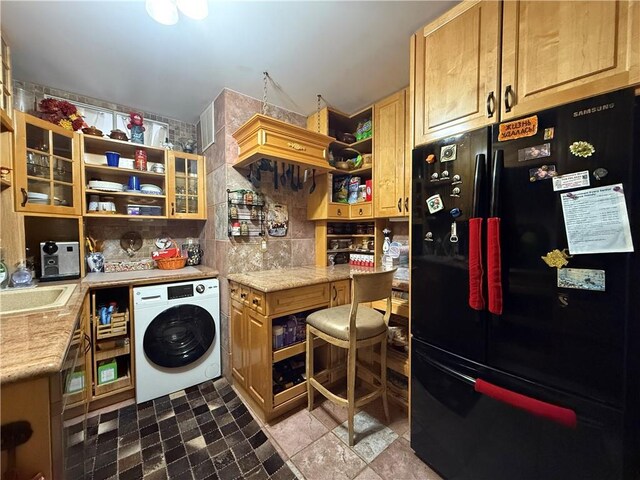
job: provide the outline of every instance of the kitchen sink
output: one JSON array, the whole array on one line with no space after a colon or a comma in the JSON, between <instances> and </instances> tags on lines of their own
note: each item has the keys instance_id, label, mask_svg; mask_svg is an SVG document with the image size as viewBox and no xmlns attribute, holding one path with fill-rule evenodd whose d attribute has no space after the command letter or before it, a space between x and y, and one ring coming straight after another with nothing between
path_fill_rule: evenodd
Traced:
<instances>
[{"instance_id":1,"label":"kitchen sink","mask_svg":"<svg viewBox=\"0 0 640 480\"><path fill-rule=\"evenodd\" d=\"M76 287L73 283L68 285L49 286L21 289L10 289L0 292L0 313L5 314L26 312L36 310L60 308L66 304Z\"/></svg>"}]
</instances>

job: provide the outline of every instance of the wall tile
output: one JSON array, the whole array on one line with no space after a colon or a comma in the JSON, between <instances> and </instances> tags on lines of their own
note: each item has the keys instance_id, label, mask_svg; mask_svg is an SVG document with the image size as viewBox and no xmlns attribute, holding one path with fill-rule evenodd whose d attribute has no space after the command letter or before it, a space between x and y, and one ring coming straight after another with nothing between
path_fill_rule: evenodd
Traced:
<instances>
[{"instance_id":1,"label":"wall tile","mask_svg":"<svg viewBox=\"0 0 640 480\"><path fill-rule=\"evenodd\" d=\"M215 245L215 267L219 272L220 277L226 277L228 273L229 263L227 257L227 253L229 245L229 241L222 241L216 240Z\"/></svg>"},{"instance_id":2,"label":"wall tile","mask_svg":"<svg viewBox=\"0 0 640 480\"><path fill-rule=\"evenodd\" d=\"M291 267L314 265L315 263L315 239L295 239L291 241Z\"/></svg>"},{"instance_id":3,"label":"wall tile","mask_svg":"<svg viewBox=\"0 0 640 480\"><path fill-rule=\"evenodd\" d=\"M291 241L287 240L277 240L269 239L267 243L267 250L263 255L263 269L267 270L270 269L277 269L286 268L291 266Z\"/></svg>"},{"instance_id":4,"label":"wall tile","mask_svg":"<svg viewBox=\"0 0 640 480\"><path fill-rule=\"evenodd\" d=\"M226 278L219 278L220 303L220 312L228 318L230 314L229 299L229 284ZM227 336L228 338L228 327L224 327L227 328ZM230 350L227 344L227 349Z\"/></svg>"},{"instance_id":5,"label":"wall tile","mask_svg":"<svg viewBox=\"0 0 640 480\"><path fill-rule=\"evenodd\" d=\"M216 204L214 208L213 215L208 217L214 226L215 238L218 240L228 240L228 216L227 209L228 205L226 201L223 203Z\"/></svg>"},{"instance_id":6,"label":"wall tile","mask_svg":"<svg viewBox=\"0 0 640 480\"><path fill-rule=\"evenodd\" d=\"M260 249L260 243L253 243L253 239L247 241L243 239L239 240L235 239L228 244L228 248L226 258L228 262L228 273L243 273L266 269L263 265L263 255Z\"/></svg>"},{"instance_id":7,"label":"wall tile","mask_svg":"<svg viewBox=\"0 0 640 480\"><path fill-rule=\"evenodd\" d=\"M227 125L224 130L225 140L224 139L225 151L225 162L228 164L232 164L236 162L238 158L238 145L236 141L231 134L231 131Z\"/></svg>"},{"instance_id":8,"label":"wall tile","mask_svg":"<svg viewBox=\"0 0 640 480\"><path fill-rule=\"evenodd\" d=\"M226 177L227 169L225 165L221 165L211 172L212 176L212 188L211 195L213 199L212 204L218 204L223 202L227 202L227 182Z\"/></svg>"},{"instance_id":9,"label":"wall tile","mask_svg":"<svg viewBox=\"0 0 640 480\"><path fill-rule=\"evenodd\" d=\"M301 207L295 206L290 209L289 216L290 214L291 238L315 238L315 225L313 221L307 220L307 211L306 207Z\"/></svg>"},{"instance_id":10,"label":"wall tile","mask_svg":"<svg viewBox=\"0 0 640 480\"><path fill-rule=\"evenodd\" d=\"M229 133L233 133L256 113L260 113L262 106L262 101L242 94L229 89L224 90L225 125Z\"/></svg>"}]
</instances>

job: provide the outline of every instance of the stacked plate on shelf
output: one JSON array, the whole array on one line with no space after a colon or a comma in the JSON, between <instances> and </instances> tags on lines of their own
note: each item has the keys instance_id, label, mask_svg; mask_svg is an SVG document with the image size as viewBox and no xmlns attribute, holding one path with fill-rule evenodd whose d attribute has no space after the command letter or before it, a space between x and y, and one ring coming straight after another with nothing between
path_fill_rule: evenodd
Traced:
<instances>
[{"instance_id":1,"label":"stacked plate on shelf","mask_svg":"<svg viewBox=\"0 0 640 480\"><path fill-rule=\"evenodd\" d=\"M35 204L49 204L49 196L50 195L36 192L28 192L27 195L28 199L28 203Z\"/></svg>"},{"instance_id":2,"label":"stacked plate on shelf","mask_svg":"<svg viewBox=\"0 0 640 480\"><path fill-rule=\"evenodd\" d=\"M146 194L150 194L159 195L163 194L163 190L159 187L155 185L151 184L141 184L141 193Z\"/></svg>"},{"instance_id":3,"label":"stacked plate on shelf","mask_svg":"<svg viewBox=\"0 0 640 480\"><path fill-rule=\"evenodd\" d=\"M102 181L93 180L88 182L88 188L96 190L104 191L109 192L121 192L124 190L125 186L122 184L114 182Z\"/></svg>"}]
</instances>

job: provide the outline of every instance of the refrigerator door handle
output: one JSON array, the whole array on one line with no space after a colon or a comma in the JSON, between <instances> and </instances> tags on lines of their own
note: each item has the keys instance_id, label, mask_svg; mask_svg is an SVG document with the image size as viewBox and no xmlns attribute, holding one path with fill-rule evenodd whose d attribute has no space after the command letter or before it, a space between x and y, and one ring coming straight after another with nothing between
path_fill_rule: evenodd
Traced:
<instances>
[{"instance_id":1,"label":"refrigerator door handle","mask_svg":"<svg viewBox=\"0 0 640 480\"><path fill-rule=\"evenodd\" d=\"M500 186L501 176L504 165L504 151L499 149L495 151L493 162L492 172L490 211L490 217L499 217Z\"/></svg>"},{"instance_id":2,"label":"refrigerator door handle","mask_svg":"<svg viewBox=\"0 0 640 480\"><path fill-rule=\"evenodd\" d=\"M476 381L473 377L463 374L437 361L432 358L424 357L420 359L425 361L434 367L440 370L445 373L454 377L459 380L472 386L474 386Z\"/></svg>"},{"instance_id":3,"label":"refrigerator door handle","mask_svg":"<svg viewBox=\"0 0 640 480\"><path fill-rule=\"evenodd\" d=\"M471 217L477 217L482 216L481 207L482 191L482 187L484 183L484 178L486 170L486 159L485 154L478 154L476 157L476 162L474 180L474 193L472 211Z\"/></svg>"},{"instance_id":4,"label":"refrigerator door handle","mask_svg":"<svg viewBox=\"0 0 640 480\"><path fill-rule=\"evenodd\" d=\"M576 428L577 424L577 416L574 410L549 403L506 389L490 383L478 378L475 382L474 390L477 392L537 416L543 417L570 428Z\"/></svg>"}]
</instances>

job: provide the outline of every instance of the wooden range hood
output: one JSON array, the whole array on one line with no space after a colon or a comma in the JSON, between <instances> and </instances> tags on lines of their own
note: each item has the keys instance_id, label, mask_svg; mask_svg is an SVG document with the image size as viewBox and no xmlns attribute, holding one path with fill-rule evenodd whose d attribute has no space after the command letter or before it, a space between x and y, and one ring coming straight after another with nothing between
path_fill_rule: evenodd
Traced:
<instances>
[{"instance_id":1,"label":"wooden range hood","mask_svg":"<svg viewBox=\"0 0 640 480\"><path fill-rule=\"evenodd\" d=\"M238 144L238 160L234 163L234 167L247 167L251 164L262 159L284 162L305 168L311 168L316 170L316 174L335 170L328 162L328 148L333 139L328 136L311 131L301 127L295 126L262 114L255 114L232 135Z\"/></svg>"}]
</instances>

